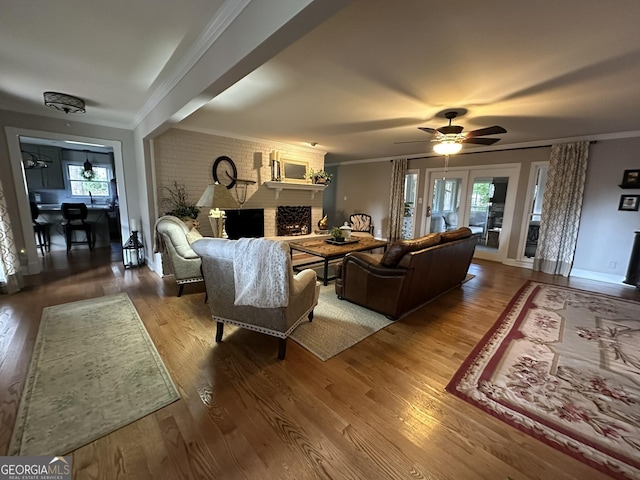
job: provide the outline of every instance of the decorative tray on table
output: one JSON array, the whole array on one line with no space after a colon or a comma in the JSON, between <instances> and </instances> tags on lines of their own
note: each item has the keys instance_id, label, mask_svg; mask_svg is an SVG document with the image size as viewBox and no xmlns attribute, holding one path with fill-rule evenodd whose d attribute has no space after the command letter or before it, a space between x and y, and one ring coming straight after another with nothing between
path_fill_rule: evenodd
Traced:
<instances>
[{"instance_id":1,"label":"decorative tray on table","mask_svg":"<svg viewBox=\"0 0 640 480\"><path fill-rule=\"evenodd\" d=\"M337 241L332 239L326 239L325 242L334 245L343 245L356 243L360 241L359 239L350 239L341 241Z\"/></svg>"}]
</instances>

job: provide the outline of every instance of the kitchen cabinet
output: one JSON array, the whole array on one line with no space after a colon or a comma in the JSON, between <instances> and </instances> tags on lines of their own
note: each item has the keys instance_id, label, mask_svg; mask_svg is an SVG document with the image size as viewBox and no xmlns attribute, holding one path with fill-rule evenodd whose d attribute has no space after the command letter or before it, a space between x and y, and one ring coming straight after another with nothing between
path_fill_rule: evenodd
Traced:
<instances>
[{"instance_id":1,"label":"kitchen cabinet","mask_svg":"<svg viewBox=\"0 0 640 480\"><path fill-rule=\"evenodd\" d=\"M31 168L25 169L27 184L29 191L34 191L44 189L63 189L65 188L61 157L59 148L50 146L27 144L22 143L20 148L24 151L34 155L36 159L46 160L47 168ZM23 155L26 159L29 155Z\"/></svg>"}]
</instances>

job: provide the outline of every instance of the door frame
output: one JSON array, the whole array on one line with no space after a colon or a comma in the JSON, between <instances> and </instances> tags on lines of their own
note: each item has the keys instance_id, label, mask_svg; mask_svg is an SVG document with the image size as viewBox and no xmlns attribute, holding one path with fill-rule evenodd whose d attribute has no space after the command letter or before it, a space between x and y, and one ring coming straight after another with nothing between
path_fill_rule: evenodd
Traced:
<instances>
[{"instance_id":1,"label":"door frame","mask_svg":"<svg viewBox=\"0 0 640 480\"><path fill-rule=\"evenodd\" d=\"M518 246L516 262L525 266L533 267L533 258L528 258L524 256L525 252L527 238L533 200L533 194L537 179L536 173L538 168L549 165L549 161L540 161L538 162L532 162L531 165L529 175L526 198L523 212L519 246Z\"/></svg>"},{"instance_id":2,"label":"door frame","mask_svg":"<svg viewBox=\"0 0 640 480\"><path fill-rule=\"evenodd\" d=\"M31 214L24 167L20 150L20 137L25 136L53 140L69 140L90 143L98 143L112 148L113 152L115 173L116 177L120 212L127 212L127 199L124 181L124 166L121 141L82 136L73 134L66 134L6 126L5 129L14 182L17 204L21 223L26 255L28 260L27 269L28 275L41 273L42 267L38 254L33 233ZM122 238L127 238L128 233L123 230L124 225L121 225Z\"/></svg>"}]
</instances>

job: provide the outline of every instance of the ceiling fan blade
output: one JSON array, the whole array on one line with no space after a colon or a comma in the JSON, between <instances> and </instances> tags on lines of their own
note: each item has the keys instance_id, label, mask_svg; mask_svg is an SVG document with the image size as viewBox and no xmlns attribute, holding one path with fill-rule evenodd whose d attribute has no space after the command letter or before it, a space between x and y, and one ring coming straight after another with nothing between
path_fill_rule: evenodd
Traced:
<instances>
[{"instance_id":1,"label":"ceiling fan blade","mask_svg":"<svg viewBox=\"0 0 640 480\"><path fill-rule=\"evenodd\" d=\"M435 129L428 127L418 127L418 129L423 131L427 133L434 134L437 132Z\"/></svg>"},{"instance_id":2,"label":"ceiling fan blade","mask_svg":"<svg viewBox=\"0 0 640 480\"><path fill-rule=\"evenodd\" d=\"M423 143L430 142L430 140L417 140L415 141L404 141L394 142L394 144L401 144L418 143Z\"/></svg>"},{"instance_id":3,"label":"ceiling fan blade","mask_svg":"<svg viewBox=\"0 0 640 480\"><path fill-rule=\"evenodd\" d=\"M466 137L473 137L489 135L493 135L507 133L506 129L500 126L494 126L488 127L466 132Z\"/></svg>"},{"instance_id":4,"label":"ceiling fan blade","mask_svg":"<svg viewBox=\"0 0 640 480\"><path fill-rule=\"evenodd\" d=\"M461 133L463 129L463 127L462 126L454 125L449 125L447 126L441 127L437 129L437 131L444 135L449 135L453 134L456 135Z\"/></svg>"},{"instance_id":5,"label":"ceiling fan blade","mask_svg":"<svg viewBox=\"0 0 640 480\"><path fill-rule=\"evenodd\" d=\"M501 139L495 138L485 138L467 137L461 142L464 143L476 144L485 145L491 145L499 141Z\"/></svg>"}]
</instances>

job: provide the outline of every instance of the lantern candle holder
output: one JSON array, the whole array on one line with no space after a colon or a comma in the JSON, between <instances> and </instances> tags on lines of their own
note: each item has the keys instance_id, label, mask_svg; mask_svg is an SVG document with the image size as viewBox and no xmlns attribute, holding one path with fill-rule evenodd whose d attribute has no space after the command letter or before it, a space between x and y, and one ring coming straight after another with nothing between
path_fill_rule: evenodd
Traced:
<instances>
[{"instance_id":1,"label":"lantern candle holder","mask_svg":"<svg viewBox=\"0 0 640 480\"><path fill-rule=\"evenodd\" d=\"M144 265L145 261L144 247L138 236L138 232L134 230L123 247L123 262L125 268L134 267L138 267Z\"/></svg>"}]
</instances>

